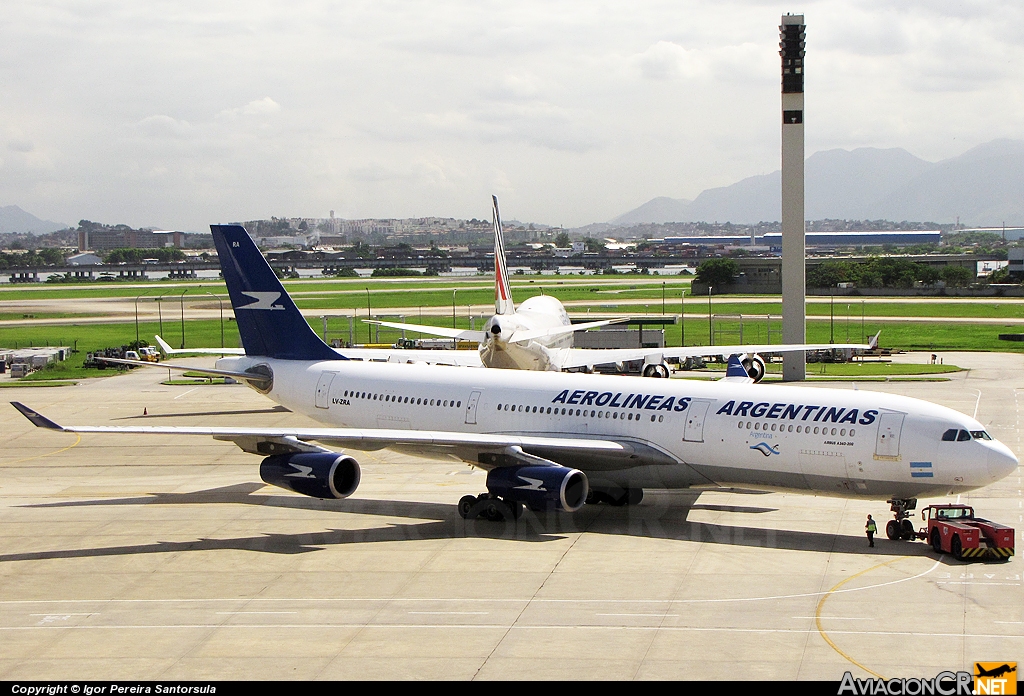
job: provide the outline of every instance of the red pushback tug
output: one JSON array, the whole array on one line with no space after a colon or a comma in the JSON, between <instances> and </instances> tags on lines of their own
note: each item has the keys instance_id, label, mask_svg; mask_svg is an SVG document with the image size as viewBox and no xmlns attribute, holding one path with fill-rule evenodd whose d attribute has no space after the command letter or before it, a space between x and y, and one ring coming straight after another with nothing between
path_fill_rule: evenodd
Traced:
<instances>
[{"instance_id":1,"label":"red pushback tug","mask_svg":"<svg viewBox=\"0 0 1024 696\"><path fill-rule=\"evenodd\" d=\"M919 539L929 541L937 553L948 552L957 559L986 559L1008 561L1014 554L1014 529L985 519L975 517L973 508L966 505L954 504L929 505L922 510L922 518L928 524L914 535Z\"/></svg>"}]
</instances>

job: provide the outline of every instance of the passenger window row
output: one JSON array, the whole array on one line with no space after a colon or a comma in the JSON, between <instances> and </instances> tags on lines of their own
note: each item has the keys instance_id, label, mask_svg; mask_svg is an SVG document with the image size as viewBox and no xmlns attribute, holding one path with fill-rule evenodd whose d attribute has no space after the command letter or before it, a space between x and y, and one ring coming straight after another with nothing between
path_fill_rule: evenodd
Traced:
<instances>
[{"instance_id":1,"label":"passenger window row","mask_svg":"<svg viewBox=\"0 0 1024 696\"><path fill-rule=\"evenodd\" d=\"M453 400L431 399L419 397L401 396L368 392L361 392L346 390L344 396L350 398L373 400L378 401L416 405L444 407L461 408L461 400Z\"/></svg>"},{"instance_id":2,"label":"passenger window row","mask_svg":"<svg viewBox=\"0 0 1024 696\"><path fill-rule=\"evenodd\" d=\"M496 405L498 411L525 413L537 413L547 415L564 415L613 420L634 421L641 421L641 413L627 413L615 411L606 411L583 409L542 407L519 404L500 404ZM664 415L651 415L650 422L664 422Z\"/></svg>"},{"instance_id":3,"label":"passenger window row","mask_svg":"<svg viewBox=\"0 0 1024 696\"><path fill-rule=\"evenodd\" d=\"M760 431L794 432L794 426L796 433L801 433L812 434L812 426L777 424L762 423L747 421L740 421L737 428ZM819 430L822 435L842 436L843 437L847 436L847 429L843 428L833 428L813 426L813 434L819 434ZM855 436L855 429L851 428L848 432L849 436Z\"/></svg>"}]
</instances>

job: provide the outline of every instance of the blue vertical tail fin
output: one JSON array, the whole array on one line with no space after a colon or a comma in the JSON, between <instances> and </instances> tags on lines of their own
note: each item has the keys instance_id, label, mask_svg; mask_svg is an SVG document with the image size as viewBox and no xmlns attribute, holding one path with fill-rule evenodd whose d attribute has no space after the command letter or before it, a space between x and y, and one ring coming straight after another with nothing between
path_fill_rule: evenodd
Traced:
<instances>
[{"instance_id":1,"label":"blue vertical tail fin","mask_svg":"<svg viewBox=\"0 0 1024 696\"><path fill-rule=\"evenodd\" d=\"M242 343L246 355L295 360L333 360L344 359L318 337L301 314L277 277L245 229L240 225L210 225Z\"/></svg>"}]
</instances>

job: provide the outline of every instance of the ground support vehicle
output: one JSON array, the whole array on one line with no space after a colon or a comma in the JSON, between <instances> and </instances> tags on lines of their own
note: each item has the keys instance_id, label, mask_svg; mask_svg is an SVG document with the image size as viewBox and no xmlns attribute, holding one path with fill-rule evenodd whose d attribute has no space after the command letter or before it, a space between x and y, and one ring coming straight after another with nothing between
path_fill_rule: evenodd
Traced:
<instances>
[{"instance_id":1,"label":"ground support vehicle","mask_svg":"<svg viewBox=\"0 0 1024 696\"><path fill-rule=\"evenodd\" d=\"M1015 529L975 516L972 506L956 504L929 505L922 510L922 518L927 524L916 533L916 538L929 542L937 553L949 553L959 560L967 559L1008 561L1014 554Z\"/></svg>"}]
</instances>

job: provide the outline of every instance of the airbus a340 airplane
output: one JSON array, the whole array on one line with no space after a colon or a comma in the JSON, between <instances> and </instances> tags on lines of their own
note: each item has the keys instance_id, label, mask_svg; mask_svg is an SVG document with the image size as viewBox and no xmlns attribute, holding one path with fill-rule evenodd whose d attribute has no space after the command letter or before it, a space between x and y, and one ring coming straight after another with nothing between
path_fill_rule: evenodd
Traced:
<instances>
[{"instance_id":1,"label":"airbus a340 airplane","mask_svg":"<svg viewBox=\"0 0 1024 696\"><path fill-rule=\"evenodd\" d=\"M995 482L1018 468L1018 460L1006 446L990 437L979 422L952 409L906 397L873 392L732 383L499 370L479 370L347 360L321 341L304 319L244 229L234 224L211 227L246 355L218 360L218 373L232 375L286 407L325 424L306 428L111 426L62 426L21 404L13 404L37 426L68 432L213 436L264 457L259 472L265 482L318 498L343 498L357 491L361 468L352 456L329 449L329 445L363 451L384 448L458 458L488 471L485 494L464 497L457 508L464 517L516 518L525 505L574 512L588 500L623 504L639 502L643 489L727 485L890 501L897 514L892 526L897 537L918 497L957 494Z\"/></svg>"}]
</instances>

